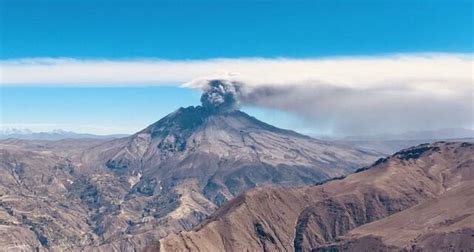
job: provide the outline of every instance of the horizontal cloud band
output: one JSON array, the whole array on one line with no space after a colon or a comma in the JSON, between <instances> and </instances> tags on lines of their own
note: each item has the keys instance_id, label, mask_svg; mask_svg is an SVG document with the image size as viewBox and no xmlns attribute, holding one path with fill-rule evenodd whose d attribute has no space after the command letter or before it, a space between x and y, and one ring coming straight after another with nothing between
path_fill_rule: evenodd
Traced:
<instances>
[{"instance_id":1,"label":"horizontal cloud band","mask_svg":"<svg viewBox=\"0 0 474 252\"><path fill-rule=\"evenodd\" d=\"M358 87L375 86L385 83L399 83L407 81L413 81L424 82L421 87L428 87L435 82L442 82L446 81L460 83L472 80L472 65L473 59L471 54L402 54L371 57L345 57L316 59L254 58L193 60L162 60L158 59L126 60L85 60L66 58L39 58L4 60L0 61L1 76L0 83L4 85L34 85L83 86L97 85L101 86L118 85L132 86L137 85L162 85L177 84L190 81L197 78L213 76L238 76L240 80L252 85L271 83L274 85L312 81L340 86Z\"/></svg>"},{"instance_id":2,"label":"horizontal cloud band","mask_svg":"<svg viewBox=\"0 0 474 252\"><path fill-rule=\"evenodd\" d=\"M182 85L187 87L204 89L209 79L227 79L240 84L238 99L240 104L278 109L298 114L312 122L314 130L331 128L335 133L353 134L402 131L407 130L432 129L448 127L474 127L473 80L473 54L432 54L405 54L370 57L344 57L315 59L253 58L195 60L91 60L67 59L25 59L0 61L1 72L0 81L1 85L110 86Z\"/></svg>"}]
</instances>

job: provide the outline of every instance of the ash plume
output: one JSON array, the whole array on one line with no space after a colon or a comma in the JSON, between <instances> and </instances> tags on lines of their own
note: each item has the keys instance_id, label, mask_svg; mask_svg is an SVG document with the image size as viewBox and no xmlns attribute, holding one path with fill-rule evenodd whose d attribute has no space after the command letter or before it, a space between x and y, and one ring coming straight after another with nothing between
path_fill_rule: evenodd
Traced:
<instances>
[{"instance_id":1,"label":"ash plume","mask_svg":"<svg viewBox=\"0 0 474 252\"><path fill-rule=\"evenodd\" d=\"M203 107L209 110L214 111L230 111L234 110L238 108L239 102L238 96L240 88L240 84L239 83L227 80L210 80L205 88L200 100Z\"/></svg>"},{"instance_id":2,"label":"ash plume","mask_svg":"<svg viewBox=\"0 0 474 252\"><path fill-rule=\"evenodd\" d=\"M399 133L412 130L435 130L445 128L472 128L474 115L472 104L472 98L473 90L471 81L463 79L439 89L439 81L411 79L401 80L396 79L378 82L367 85L344 85L336 81L330 81L312 80L288 83L256 82L241 76L231 76L227 78L220 77L208 79L197 79L188 83L185 87L198 88L204 92L201 98L202 106L210 111L229 111L237 109L241 106L262 108L286 112L301 118L304 125L294 125L298 127L310 128L316 132L330 132L335 135L363 135L370 131L371 134Z\"/></svg>"}]
</instances>

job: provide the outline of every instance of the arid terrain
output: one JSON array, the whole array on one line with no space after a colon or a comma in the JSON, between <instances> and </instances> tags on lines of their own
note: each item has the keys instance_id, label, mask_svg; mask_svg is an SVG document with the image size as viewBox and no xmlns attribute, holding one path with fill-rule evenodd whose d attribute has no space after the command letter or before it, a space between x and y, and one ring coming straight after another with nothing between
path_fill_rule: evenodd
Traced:
<instances>
[{"instance_id":1,"label":"arid terrain","mask_svg":"<svg viewBox=\"0 0 474 252\"><path fill-rule=\"evenodd\" d=\"M164 238L156 247L160 247L160 251L473 251L474 244L474 145L470 143L453 143L440 142L432 144L425 144L400 151L389 157L378 160L374 165L360 170L344 179L335 179L319 185L294 188L257 188L243 194L232 200L218 210L206 221L194 229Z\"/></svg>"},{"instance_id":2,"label":"arid terrain","mask_svg":"<svg viewBox=\"0 0 474 252\"><path fill-rule=\"evenodd\" d=\"M0 0L0 252L474 252L474 0L256 0Z\"/></svg>"},{"instance_id":3,"label":"arid terrain","mask_svg":"<svg viewBox=\"0 0 474 252\"><path fill-rule=\"evenodd\" d=\"M62 251L66 250L101 251L129 251L146 249L150 251L411 251L470 251L474 246L474 144L465 142L441 142L420 145L400 151L369 166L364 166L363 157L373 161L374 156L356 150L344 149L311 139L293 132L285 131L263 124L251 131L250 135L274 139L283 136L309 148L320 148L322 153L330 150L361 159L359 163L346 163L336 155L324 158L333 158L340 168L331 173L331 168L315 161L321 154L317 152L309 152L315 158L305 162L304 157L277 159L278 155L287 155L283 150L291 147L250 149L247 155L243 139L241 145L226 132L250 132L248 124L237 130L230 130L228 125L212 128L210 136L237 142L232 144L216 139L202 143L209 138L186 137L195 146L189 149L177 147L179 136L169 140L169 135L152 137L154 129L173 128L167 124L184 110L180 110L130 137L112 140L88 139L72 139L56 141L40 141L8 139L0 141L0 234L0 245L6 251ZM166 167L167 162L176 162L176 156L193 156L198 141L208 150L192 160L205 160L215 169L207 173L205 165L198 162L186 163L187 158L179 157L180 165ZM240 112L236 114L219 114L219 123L226 123L237 118L244 124L254 119ZM233 160L230 167L218 162L223 157L228 158L239 155L240 160ZM264 151L275 160L253 159ZM162 148L163 139L168 139L170 147ZM147 164L142 160L160 157ZM251 160L259 160L267 165L261 166ZM278 180L278 173L283 173L284 180ZM199 165L196 169L201 172L192 173L194 165ZM206 134L193 129L191 134ZM163 163L164 168L151 165ZM351 174L355 167L363 167ZM254 141L253 146L264 143ZM220 147L211 143L224 143ZM254 167L251 173L247 165Z\"/></svg>"}]
</instances>

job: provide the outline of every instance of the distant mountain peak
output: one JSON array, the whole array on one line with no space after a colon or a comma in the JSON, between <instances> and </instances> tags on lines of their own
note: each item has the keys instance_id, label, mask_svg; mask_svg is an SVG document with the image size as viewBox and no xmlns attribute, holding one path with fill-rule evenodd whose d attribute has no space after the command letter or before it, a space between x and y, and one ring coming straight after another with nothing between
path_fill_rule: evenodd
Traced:
<instances>
[{"instance_id":1,"label":"distant mountain peak","mask_svg":"<svg viewBox=\"0 0 474 252\"><path fill-rule=\"evenodd\" d=\"M28 140L51 140L74 139L86 138L95 139L107 139L118 138L123 137L128 135L125 134L100 135L85 133L79 133L71 131L60 129L55 129L50 131L46 131L36 132L29 129L8 128L4 130L0 130L0 139L6 139L10 138Z\"/></svg>"},{"instance_id":2,"label":"distant mountain peak","mask_svg":"<svg viewBox=\"0 0 474 252\"><path fill-rule=\"evenodd\" d=\"M4 135L19 134L30 134L34 132L29 129L13 128L5 128L0 130L0 135Z\"/></svg>"}]
</instances>

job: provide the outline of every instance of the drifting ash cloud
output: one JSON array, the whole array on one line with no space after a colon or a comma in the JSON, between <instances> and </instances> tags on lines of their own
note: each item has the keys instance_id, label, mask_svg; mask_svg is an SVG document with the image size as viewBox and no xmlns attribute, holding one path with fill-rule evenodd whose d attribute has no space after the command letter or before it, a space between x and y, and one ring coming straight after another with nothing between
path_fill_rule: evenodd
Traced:
<instances>
[{"instance_id":1,"label":"drifting ash cloud","mask_svg":"<svg viewBox=\"0 0 474 252\"><path fill-rule=\"evenodd\" d=\"M406 54L371 57L346 57L315 59L265 59L259 58L237 59L219 59L184 61L144 60L118 61L62 59L30 59L1 61L1 84L6 85L104 86L116 86L179 85L185 81L184 87L201 89L205 92L201 100L204 106L233 109L240 105L245 106L255 106L286 111L299 115L309 121L315 129L332 129L335 134L364 134L458 127L474 128L473 59L472 54Z\"/></svg>"},{"instance_id":2,"label":"drifting ash cloud","mask_svg":"<svg viewBox=\"0 0 474 252\"><path fill-rule=\"evenodd\" d=\"M251 86L239 81L213 79L209 80L199 79L186 85L204 89L202 101L214 87L220 87L219 101L213 104L214 108L226 103L226 108L235 108L239 105L247 105L281 110L300 115L312 124L315 130L325 130L329 128L337 135L395 133L411 130L424 130L457 127L472 128L474 122L473 89L472 82L467 81L460 90L452 89L441 92L437 90L431 92L416 85L412 86L400 83L392 83L393 85L360 88L352 87L338 87L330 84L310 82L284 85L263 85ZM222 97L229 97L228 102L224 103ZM230 90L227 94L224 90ZM203 102L203 106L209 106Z\"/></svg>"},{"instance_id":3,"label":"drifting ash cloud","mask_svg":"<svg viewBox=\"0 0 474 252\"><path fill-rule=\"evenodd\" d=\"M395 133L412 130L449 128L454 127L473 127L473 120L472 91L448 95L417 90L409 88L372 88L360 89L348 87L335 87L328 85L321 85L316 87L312 86L295 88L291 87L266 88L258 89L245 98L246 103L258 106L278 109L296 113L313 122L315 127L326 129L331 128L335 134L352 135L389 133Z\"/></svg>"}]
</instances>

